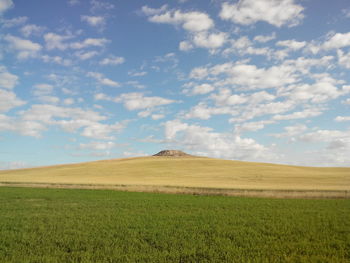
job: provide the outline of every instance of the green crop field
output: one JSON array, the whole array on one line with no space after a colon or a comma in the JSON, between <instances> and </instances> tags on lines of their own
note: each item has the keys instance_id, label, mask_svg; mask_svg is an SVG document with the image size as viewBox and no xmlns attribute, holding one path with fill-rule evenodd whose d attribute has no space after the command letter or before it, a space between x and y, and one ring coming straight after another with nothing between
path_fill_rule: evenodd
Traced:
<instances>
[{"instance_id":1,"label":"green crop field","mask_svg":"<svg viewBox=\"0 0 350 263\"><path fill-rule=\"evenodd\" d=\"M291 199L273 199L212 196L177 195L165 194L123 192L104 190L12 188L0 186L0 262L228 262L350 262L350 200L344 199L313 200Z\"/></svg>"}]
</instances>

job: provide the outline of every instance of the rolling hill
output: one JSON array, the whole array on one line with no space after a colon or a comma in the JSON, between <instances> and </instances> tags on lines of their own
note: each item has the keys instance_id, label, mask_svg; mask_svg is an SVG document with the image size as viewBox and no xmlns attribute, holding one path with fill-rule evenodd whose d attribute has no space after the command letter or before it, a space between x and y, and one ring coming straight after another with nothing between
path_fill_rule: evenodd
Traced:
<instances>
[{"instance_id":1,"label":"rolling hill","mask_svg":"<svg viewBox=\"0 0 350 263\"><path fill-rule=\"evenodd\" d=\"M111 186L129 188L134 191L138 189L147 191L147 187L153 189L163 187L190 188L223 189L267 190L330 191L350 191L350 168L334 168L307 167L236 161L199 157L187 155L175 157L166 156L156 156L118 159L99 161L25 169L0 171L0 183L5 184L39 184L74 185L82 187L95 185L110 188Z\"/></svg>"}]
</instances>

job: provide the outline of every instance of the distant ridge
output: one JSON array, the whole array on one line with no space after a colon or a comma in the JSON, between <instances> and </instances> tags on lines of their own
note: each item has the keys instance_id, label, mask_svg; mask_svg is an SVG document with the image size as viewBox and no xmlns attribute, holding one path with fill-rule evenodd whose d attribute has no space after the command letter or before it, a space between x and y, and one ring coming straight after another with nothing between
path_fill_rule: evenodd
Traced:
<instances>
[{"instance_id":1,"label":"distant ridge","mask_svg":"<svg viewBox=\"0 0 350 263\"><path fill-rule=\"evenodd\" d=\"M182 151L178 150L163 150L159 152L158 153L153 155L154 156L162 156L177 157L188 156L192 156Z\"/></svg>"}]
</instances>

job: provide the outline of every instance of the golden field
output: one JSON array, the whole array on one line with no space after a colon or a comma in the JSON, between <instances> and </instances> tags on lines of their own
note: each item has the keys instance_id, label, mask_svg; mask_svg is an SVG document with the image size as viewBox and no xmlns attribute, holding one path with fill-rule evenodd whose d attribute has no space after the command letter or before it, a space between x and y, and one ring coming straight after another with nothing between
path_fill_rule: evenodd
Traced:
<instances>
[{"instance_id":1,"label":"golden field","mask_svg":"<svg viewBox=\"0 0 350 263\"><path fill-rule=\"evenodd\" d=\"M205 188L263 190L321 190L325 191L350 190L350 168L333 168L307 167L248 162L236 161L199 157L140 157L136 158L119 159L43 167L26 169L0 171L0 183L50 184L101 185L121 185L133 187L138 186L154 186Z\"/></svg>"}]
</instances>

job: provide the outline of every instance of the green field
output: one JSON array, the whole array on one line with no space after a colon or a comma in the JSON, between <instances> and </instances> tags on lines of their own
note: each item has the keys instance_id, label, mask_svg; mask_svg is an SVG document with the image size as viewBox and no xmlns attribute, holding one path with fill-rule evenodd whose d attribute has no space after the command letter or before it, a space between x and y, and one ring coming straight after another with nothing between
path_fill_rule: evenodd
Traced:
<instances>
[{"instance_id":1,"label":"green field","mask_svg":"<svg viewBox=\"0 0 350 263\"><path fill-rule=\"evenodd\" d=\"M237 197L180 195L123 192L104 190L85 190L16 188L0 187L0 262L228 262L350 262L350 200L345 199L321 200L245 198Z\"/></svg>"}]
</instances>

